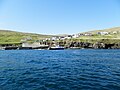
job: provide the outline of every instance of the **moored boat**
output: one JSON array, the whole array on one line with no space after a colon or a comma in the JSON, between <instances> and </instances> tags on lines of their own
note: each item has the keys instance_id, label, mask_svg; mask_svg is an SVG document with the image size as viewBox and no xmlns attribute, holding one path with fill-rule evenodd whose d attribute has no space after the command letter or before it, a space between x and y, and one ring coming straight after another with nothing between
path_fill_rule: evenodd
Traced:
<instances>
[{"instance_id":1,"label":"moored boat","mask_svg":"<svg viewBox=\"0 0 120 90\"><path fill-rule=\"evenodd\" d=\"M64 47L60 46L56 46L48 48L50 50L64 50Z\"/></svg>"}]
</instances>

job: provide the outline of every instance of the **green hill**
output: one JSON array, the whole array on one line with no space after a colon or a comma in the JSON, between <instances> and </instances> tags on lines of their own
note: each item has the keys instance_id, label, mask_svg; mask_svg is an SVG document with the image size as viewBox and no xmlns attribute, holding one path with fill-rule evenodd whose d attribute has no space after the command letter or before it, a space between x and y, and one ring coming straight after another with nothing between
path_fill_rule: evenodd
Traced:
<instances>
[{"instance_id":1,"label":"green hill","mask_svg":"<svg viewBox=\"0 0 120 90\"><path fill-rule=\"evenodd\" d=\"M115 28L111 28L100 30L98 30L88 31L88 33L93 33L94 34L98 32L110 32L111 33L115 31L120 32L120 27L113 27Z\"/></svg>"},{"instance_id":2,"label":"green hill","mask_svg":"<svg viewBox=\"0 0 120 90\"><path fill-rule=\"evenodd\" d=\"M38 40L42 40L43 39L52 37L54 35L46 35L31 33L26 33L13 31L7 30L0 30L0 44L9 44L20 43L22 39L23 40L29 39L26 41L31 42L33 42ZM76 39L85 39L83 40L88 39L96 39L94 40L101 39L120 39L120 27L114 27L116 28L112 28L101 30L96 30L92 31L84 32L81 34L90 33L93 35L89 36L81 36L78 38ZM100 35L96 34L99 32L109 32L109 34L107 35ZM56 35L59 36L64 36L62 35ZM113 32L117 32L118 33L113 33Z\"/></svg>"},{"instance_id":3,"label":"green hill","mask_svg":"<svg viewBox=\"0 0 120 90\"><path fill-rule=\"evenodd\" d=\"M41 40L42 39L51 37L51 35L45 35L39 34L29 33L25 33L13 31L7 30L0 30L0 44L5 44L9 43L7 44L14 43L20 43L22 39L23 40L27 38L30 38L32 40L28 40L31 42L37 40Z\"/></svg>"},{"instance_id":4,"label":"green hill","mask_svg":"<svg viewBox=\"0 0 120 90\"><path fill-rule=\"evenodd\" d=\"M91 33L93 35L91 36L82 36L78 38L83 39L120 39L120 27L113 27L115 28L111 28L102 30L95 30L81 33L83 34L87 33ZM99 32L108 32L110 34L106 35L102 35L96 34Z\"/></svg>"}]
</instances>

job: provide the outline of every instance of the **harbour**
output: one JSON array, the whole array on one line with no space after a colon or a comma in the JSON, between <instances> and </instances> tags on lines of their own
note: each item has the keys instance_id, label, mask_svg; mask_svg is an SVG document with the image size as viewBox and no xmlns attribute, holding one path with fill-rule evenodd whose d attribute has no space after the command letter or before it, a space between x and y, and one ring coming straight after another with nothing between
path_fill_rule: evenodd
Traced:
<instances>
[{"instance_id":1,"label":"harbour","mask_svg":"<svg viewBox=\"0 0 120 90\"><path fill-rule=\"evenodd\" d=\"M18 45L12 44L1 44L0 46L0 50L30 50L28 49L32 50L37 49L41 50L39 49L48 50L54 50L58 49L56 50L71 49L120 49L120 40L118 40L118 43L113 43L115 42L111 43L107 43L103 41L104 42L93 42L95 43L91 42L93 43L89 42L75 41L69 42L71 41L66 42L62 41L58 43L54 41L55 42L50 42L48 43L47 41L41 44L41 42L27 43L19 43Z\"/></svg>"},{"instance_id":2,"label":"harbour","mask_svg":"<svg viewBox=\"0 0 120 90\"><path fill-rule=\"evenodd\" d=\"M120 0L0 0L0 90L120 90Z\"/></svg>"}]
</instances>

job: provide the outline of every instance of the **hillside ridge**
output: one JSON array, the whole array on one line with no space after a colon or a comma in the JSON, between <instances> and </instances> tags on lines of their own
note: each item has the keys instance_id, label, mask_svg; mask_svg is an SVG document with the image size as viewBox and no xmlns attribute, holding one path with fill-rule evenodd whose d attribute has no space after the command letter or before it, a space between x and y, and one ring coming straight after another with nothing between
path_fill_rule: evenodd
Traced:
<instances>
[{"instance_id":1,"label":"hillside ridge","mask_svg":"<svg viewBox=\"0 0 120 90\"><path fill-rule=\"evenodd\" d=\"M0 30L0 44L2 44L6 43L4 44L9 43L20 43L22 39L23 40L30 39L27 41L33 42L41 40L48 38L50 38L54 36L60 36L61 38L61 34L56 35L46 35L34 33L19 32L18 31L6 30ZM114 28L110 28L101 30L96 30L85 32L81 33L83 34L86 33L90 33L93 35L86 35L88 36L83 35L85 36L81 36L77 39L120 39L120 27L112 27ZM99 32L108 32L112 34L104 35L100 35L96 34ZM66 36L68 34L62 34L62 35ZM115 34L113 34L113 32L118 32ZM78 34L80 34L79 32Z\"/></svg>"},{"instance_id":2,"label":"hillside ridge","mask_svg":"<svg viewBox=\"0 0 120 90\"><path fill-rule=\"evenodd\" d=\"M85 32L80 32L83 33L93 33L93 34L97 32L111 32L116 31L120 31L120 27L114 27L110 28L97 30L93 30Z\"/></svg>"}]
</instances>

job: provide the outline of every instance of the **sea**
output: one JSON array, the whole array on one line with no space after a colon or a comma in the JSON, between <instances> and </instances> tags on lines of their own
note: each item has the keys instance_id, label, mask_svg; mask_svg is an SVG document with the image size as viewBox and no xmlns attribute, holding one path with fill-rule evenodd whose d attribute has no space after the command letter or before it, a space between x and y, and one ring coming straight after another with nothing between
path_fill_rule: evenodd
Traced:
<instances>
[{"instance_id":1,"label":"sea","mask_svg":"<svg viewBox=\"0 0 120 90\"><path fill-rule=\"evenodd\" d=\"M108 50L102 49L80 49L78 50L0 50L0 90L120 90L120 50L114 49L106 49Z\"/></svg>"}]
</instances>

